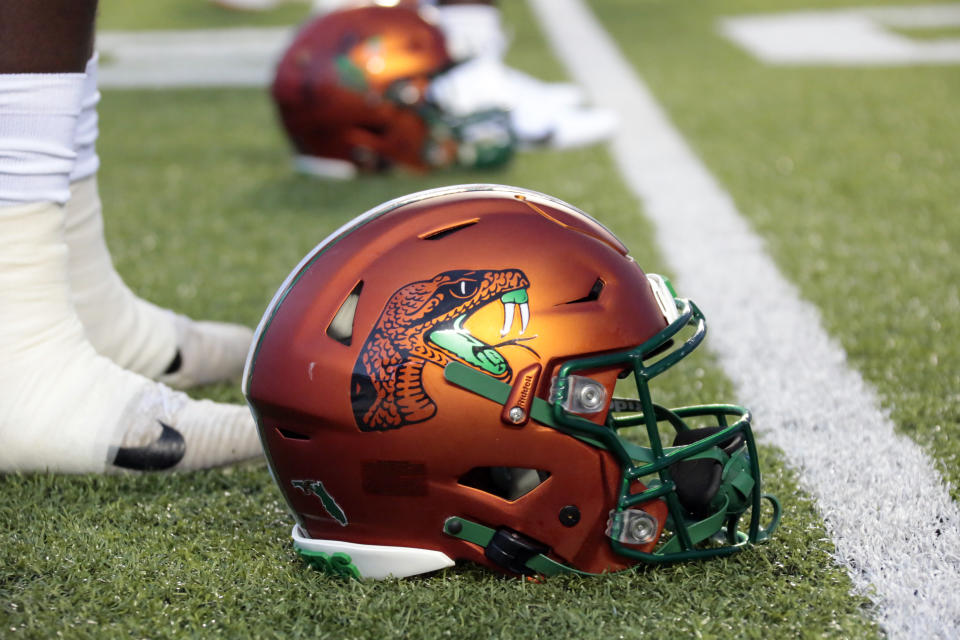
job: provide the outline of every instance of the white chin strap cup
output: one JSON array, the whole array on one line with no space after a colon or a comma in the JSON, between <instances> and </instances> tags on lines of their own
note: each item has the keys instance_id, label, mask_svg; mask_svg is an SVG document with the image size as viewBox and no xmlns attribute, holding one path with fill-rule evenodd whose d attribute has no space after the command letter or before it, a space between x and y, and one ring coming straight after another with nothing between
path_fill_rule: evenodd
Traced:
<instances>
[{"instance_id":1,"label":"white chin strap cup","mask_svg":"<svg viewBox=\"0 0 960 640\"><path fill-rule=\"evenodd\" d=\"M333 540L321 540L309 538L299 525L294 525L292 532L295 548L307 551L324 553L331 556L336 553L347 554L363 578L383 579L391 577L401 578L433 571L453 566L455 562L442 552L417 548L359 544Z\"/></svg>"}]
</instances>

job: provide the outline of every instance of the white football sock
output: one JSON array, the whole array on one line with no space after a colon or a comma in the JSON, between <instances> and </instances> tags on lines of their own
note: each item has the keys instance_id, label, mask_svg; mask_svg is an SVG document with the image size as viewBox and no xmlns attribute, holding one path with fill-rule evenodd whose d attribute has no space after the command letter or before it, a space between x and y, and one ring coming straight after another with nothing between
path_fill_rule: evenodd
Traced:
<instances>
[{"instance_id":1,"label":"white football sock","mask_svg":"<svg viewBox=\"0 0 960 640\"><path fill-rule=\"evenodd\" d=\"M98 125L99 121L97 107L101 98L97 79L99 55L96 51L87 63L80 100L80 112L77 118L73 139L73 149L76 154L76 158L70 174L70 181L74 182L94 175L100 166L99 158L96 152L96 142L99 132Z\"/></svg>"},{"instance_id":2,"label":"white football sock","mask_svg":"<svg viewBox=\"0 0 960 640\"><path fill-rule=\"evenodd\" d=\"M76 73L60 74L0 74L0 206L46 201L64 203L69 197L67 177L75 160L72 139L79 110L79 97L82 91L84 75Z\"/></svg>"},{"instance_id":3,"label":"white football sock","mask_svg":"<svg viewBox=\"0 0 960 640\"><path fill-rule=\"evenodd\" d=\"M126 286L114 268L104 240L100 200L97 193L97 180L95 175L70 184L71 198L66 207L65 239L69 249L68 272L72 300L89 340L98 352L123 367L153 378L159 377L175 357L178 348L171 314L138 299ZM154 316L160 316L163 321L154 321Z\"/></svg>"},{"instance_id":4,"label":"white football sock","mask_svg":"<svg viewBox=\"0 0 960 640\"><path fill-rule=\"evenodd\" d=\"M63 209L50 202L0 207L0 471L92 472L134 470L192 469L220 465L258 456L261 449L253 421L247 408L190 399L184 394L123 369L96 353L84 336L82 326L71 305L67 280L67 247L63 239Z\"/></svg>"},{"instance_id":5,"label":"white football sock","mask_svg":"<svg viewBox=\"0 0 960 640\"><path fill-rule=\"evenodd\" d=\"M98 352L125 368L182 388L240 377L252 337L252 330L241 325L213 322L197 322L142 300L128 288L114 268L104 237L102 207L98 192L96 174L99 164L95 144L98 134L96 109L100 96L97 87L97 55L88 62L80 114L73 143L77 153L77 162L71 176L71 198L67 205L65 237L70 250L68 270L73 301L89 339Z\"/></svg>"}]
</instances>

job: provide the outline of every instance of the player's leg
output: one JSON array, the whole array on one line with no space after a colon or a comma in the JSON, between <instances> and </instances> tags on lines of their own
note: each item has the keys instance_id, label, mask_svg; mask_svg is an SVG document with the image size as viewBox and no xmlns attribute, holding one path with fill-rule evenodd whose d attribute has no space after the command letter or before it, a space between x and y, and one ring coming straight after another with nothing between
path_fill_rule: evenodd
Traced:
<instances>
[{"instance_id":1,"label":"player's leg","mask_svg":"<svg viewBox=\"0 0 960 640\"><path fill-rule=\"evenodd\" d=\"M4 0L0 5L0 38L5 51L0 60L0 471L23 470L87 471L183 469L218 465L259 455L260 445L247 408L194 400L119 367L93 350L71 303L67 272L68 249L63 237L64 217L63 203L69 198L69 177L74 165L73 139L81 99L84 63L90 57L95 0Z\"/></svg>"},{"instance_id":2,"label":"player's leg","mask_svg":"<svg viewBox=\"0 0 960 640\"><path fill-rule=\"evenodd\" d=\"M97 85L97 56L93 56L87 63L74 147L77 157L70 179L71 196L66 206L66 241L70 249L69 276L73 300L88 338L99 353L108 357L123 367L180 388L240 377L253 332L242 325L214 322L199 322L154 305L138 297L128 288L114 268L105 240L101 201L98 193L97 176L99 160L96 150L98 131L97 106L100 96Z\"/></svg>"}]
</instances>

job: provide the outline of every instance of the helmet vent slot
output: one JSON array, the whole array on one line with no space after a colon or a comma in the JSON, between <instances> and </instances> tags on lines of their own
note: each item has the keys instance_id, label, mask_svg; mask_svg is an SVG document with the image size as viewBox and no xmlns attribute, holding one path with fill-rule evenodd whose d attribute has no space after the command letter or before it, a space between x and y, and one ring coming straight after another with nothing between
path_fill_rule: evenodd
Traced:
<instances>
[{"instance_id":1,"label":"helmet vent slot","mask_svg":"<svg viewBox=\"0 0 960 640\"><path fill-rule=\"evenodd\" d=\"M514 467L501 467L475 467L462 476L459 480L459 484L483 491L509 501L514 501L530 493L548 479L550 475L549 471L535 469Z\"/></svg>"},{"instance_id":2,"label":"helmet vent slot","mask_svg":"<svg viewBox=\"0 0 960 640\"><path fill-rule=\"evenodd\" d=\"M424 240L438 240L474 225L479 221L476 219L461 222L432 231L423 234L418 237Z\"/></svg>"},{"instance_id":3,"label":"helmet vent slot","mask_svg":"<svg viewBox=\"0 0 960 640\"><path fill-rule=\"evenodd\" d=\"M311 439L306 435L292 430L286 429L280 427L276 427L277 432L285 439L300 440L306 441Z\"/></svg>"},{"instance_id":4,"label":"helmet vent slot","mask_svg":"<svg viewBox=\"0 0 960 640\"><path fill-rule=\"evenodd\" d=\"M596 301L599 297L605 286L605 282L601 278L597 278L587 295L581 298L570 301L564 304L575 304Z\"/></svg>"},{"instance_id":5,"label":"helmet vent slot","mask_svg":"<svg viewBox=\"0 0 960 640\"><path fill-rule=\"evenodd\" d=\"M350 346L352 341L354 320L358 301L363 287L363 281L359 281L341 305L326 331L327 335L344 345Z\"/></svg>"}]
</instances>

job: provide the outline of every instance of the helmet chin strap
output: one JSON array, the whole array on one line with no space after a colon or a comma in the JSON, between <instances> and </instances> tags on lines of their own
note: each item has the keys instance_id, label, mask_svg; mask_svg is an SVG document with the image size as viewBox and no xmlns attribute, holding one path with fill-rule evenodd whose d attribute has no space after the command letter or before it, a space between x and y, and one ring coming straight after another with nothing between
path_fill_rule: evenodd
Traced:
<instances>
[{"instance_id":1,"label":"helmet chin strap","mask_svg":"<svg viewBox=\"0 0 960 640\"><path fill-rule=\"evenodd\" d=\"M487 399L500 405L507 403L512 387L509 385L459 362L451 361L444 367L444 377L448 382ZM534 398L531 404L530 417L535 420L545 425L560 429L553 419L551 405L540 398Z\"/></svg>"},{"instance_id":2,"label":"helmet chin strap","mask_svg":"<svg viewBox=\"0 0 960 640\"><path fill-rule=\"evenodd\" d=\"M539 552L536 545L525 543L520 539L504 535L504 530L496 530L460 517L448 517L444 523L443 532L447 535L473 543L483 548L487 556L505 568L514 572L526 575L538 574L549 577L566 573L582 575L598 575L581 571L550 559L544 552ZM490 553L495 547L498 552L496 557Z\"/></svg>"}]
</instances>

